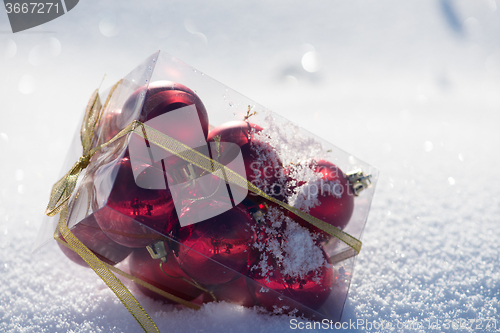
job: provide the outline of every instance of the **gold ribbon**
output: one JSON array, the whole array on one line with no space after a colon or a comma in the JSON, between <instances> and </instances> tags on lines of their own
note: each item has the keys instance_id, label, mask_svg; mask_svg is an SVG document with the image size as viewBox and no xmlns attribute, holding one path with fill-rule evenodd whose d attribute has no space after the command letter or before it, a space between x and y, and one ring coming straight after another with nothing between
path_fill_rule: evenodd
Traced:
<instances>
[{"instance_id":1,"label":"gold ribbon","mask_svg":"<svg viewBox=\"0 0 500 333\"><path fill-rule=\"evenodd\" d=\"M67 225L68 202L76 186L79 175L89 164L92 157L99 149L114 142L128 133L123 130L109 141L97 147L91 148L95 141L94 134L97 125L101 117L102 112L106 107L113 93L121 81L120 81L112 87L104 107L101 106L98 90L94 92L87 107L81 130L81 140L83 151L83 155L63 177L54 185L52 189L49 203L46 210L47 216L54 216L60 212L60 216L57 228L70 249L76 252L96 273L101 278L123 303L145 332L160 332L154 322L130 292L123 284L100 259L72 234Z\"/></svg>"},{"instance_id":2,"label":"gold ribbon","mask_svg":"<svg viewBox=\"0 0 500 333\"><path fill-rule=\"evenodd\" d=\"M298 209L276 199L268 195L246 179L224 165L212 159L155 129L138 121L133 121L130 125L133 132L149 142L175 155L207 172L211 173L226 181L244 188L266 199L283 207L316 227L337 238L342 241L350 247L332 258L333 262L337 262L336 257L345 259L358 254L360 252L362 244L358 239L329 224Z\"/></svg>"},{"instance_id":3,"label":"gold ribbon","mask_svg":"<svg viewBox=\"0 0 500 333\"><path fill-rule=\"evenodd\" d=\"M330 258L332 263L335 263L356 255L360 252L362 244L359 240L337 228L298 209L269 196L242 176L218 162L208 157L147 125L135 120L110 140L96 147L92 148L95 142L94 132L103 112L106 108L115 89L123 82L120 81L113 86L103 108L100 102L98 90L94 92L87 106L85 115L81 130L81 140L83 151L83 155L61 179L55 183L52 189L48 206L45 213L50 216L60 215L57 227L64 241L60 240L56 232L55 239L76 252L101 278L116 295L134 317L145 332L159 332L158 328L150 317L130 292L114 274L111 270L164 296L184 305L197 309L199 306L181 299L163 291L112 266L104 263L71 233L67 225L68 202L75 188L80 174L89 164L91 159L96 152L106 146L133 132L144 139L198 167L217 176L221 179L244 188L288 210L316 227L337 238L349 246L348 248Z\"/></svg>"},{"instance_id":4,"label":"gold ribbon","mask_svg":"<svg viewBox=\"0 0 500 333\"><path fill-rule=\"evenodd\" d=\"M200 306L173 295L142 280L119 269L107 263L103 262L104 265L110 270L150 290L154 292L177 303L193 309L198 310ZM69 249L74 251L74 249L57 235L58 236L53 237L62 245Z\"/></svg>"}]
</instances>

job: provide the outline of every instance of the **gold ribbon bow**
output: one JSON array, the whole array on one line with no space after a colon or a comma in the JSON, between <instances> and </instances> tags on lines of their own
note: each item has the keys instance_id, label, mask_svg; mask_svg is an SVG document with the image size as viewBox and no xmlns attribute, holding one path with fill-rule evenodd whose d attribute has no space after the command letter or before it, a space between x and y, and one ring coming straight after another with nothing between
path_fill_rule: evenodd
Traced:
<instances>
[{"instance_id":1,"label":"gold ribbon bow","mask_svg":"<svg viewBox=\"0 0 500 333\"><path fill-rule=\"evenodd\" d=\"M218 162L185 145L147 125L135 120L107 142L93 148L96 139L94 133L101 117L102 113L106 108L115 89L123 82L119 81L112 88L103 107L100 102L98 90L94 92L87 106L81 130L81 141L83 149L83 155L61 179L54 184L46 211L47 216L60 215L57 227L64 241L55 236L60 243L76 252L102 279L121 301L138 322L145 332L159 332L158 328L150 317L130 292L111 271L115 272L168 298L179 303L195 309L199 309L199 306L172 295L101 261L82 243L71 232L67 226L68 203L77 183L79 175L89 164L92 157L97 151L130 133L134 133L163 149L208 172L212 173L225 181L242 187L270 201L279 205L320 229L337 238L349 246L348 248L330 258L332 263L335 263L356 255L360 252L362 243L354 237L298 209L269 196L242 176Z\"/></svg>"},{"instance_id":2,"label":"gold ribbon bow","mask_svg":"<svg viewBox=\"0 0 500 333\"><path fill-rule=\"evenodd\" d=\"M67 225L68 202L76 186L80 172L88 166L93 155L100 149L105 146L114 142L128 133L124 130L119 133L109 141L97 147L91 148L95 142L94 133L103 111L106 107L114 91L121 82L120 81L112 87L103 109L100 101L98 90L94 92L87 107L81 130L81 141L83 149L83 155L63 177L54 185L52 189L49 203L46 210L47 216L54 216L60 212L60 216L57 228L65 241L64 243L57 238L57 240L77 253L101 278L117 296L134 317L145 332L159 332L157 326L146 312L130 292L114 274L109 270L113 267L105 264L98 258L82 243L72 234ZM135 281L131 276L127 276Z\"/></svg>"}]
</instances>

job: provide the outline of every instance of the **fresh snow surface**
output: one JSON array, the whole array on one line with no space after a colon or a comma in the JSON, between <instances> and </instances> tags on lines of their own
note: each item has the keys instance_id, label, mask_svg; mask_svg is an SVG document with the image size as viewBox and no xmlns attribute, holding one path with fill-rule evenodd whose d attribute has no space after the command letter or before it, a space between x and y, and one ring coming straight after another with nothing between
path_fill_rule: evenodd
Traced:
<instances>
[{"instance_id":1,"label":"fresh snow surface","mask_svg":"<svg viewBox=\"0 0 500 333\"><path fill-rule=\"evenodd\" d=\"M500 4L498 0L316 1L277 4L249 1L237 3L219 1L188 3L121 1L119 10L109 1L85 0L64 16L25 33L11 34L5 11L0 16L0 332L140 332L140 328L113 294L92 271L69 262L53 241L36 253L31 253L51 187L58 175L86 101L106 72L105 86L110 86L157 49L162 49L264 105L302 127L376 167L381 171L371 211L362 237L363 249L358 257L342 319L346 332L484 332L500 330L500 167ZM138 294L138 299L163 332L295 332L288 316L266 316L256 311L224 303L206 305L198 311L166 306Z\"/></svg>"}]
</instances>

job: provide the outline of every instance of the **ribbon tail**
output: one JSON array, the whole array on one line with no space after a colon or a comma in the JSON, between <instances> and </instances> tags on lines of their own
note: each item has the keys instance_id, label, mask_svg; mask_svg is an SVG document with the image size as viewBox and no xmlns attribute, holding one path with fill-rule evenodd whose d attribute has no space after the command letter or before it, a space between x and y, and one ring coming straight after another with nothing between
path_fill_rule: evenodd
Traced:
<instances>
[{"instance_id":1,"label":"ribbon tail","mask_svg":"<svg viewBox=\"0 0 500 333\"><path fill-rule=\"evenodd\" d=\"M352 248L347 248L345 249L339 253L335 254L330 257L329 261L331 264L335 264L345 260L353 257L357 255L359 253Z\"/></svg>"},{"instance_id":2,"label":"ribbon tail","mask_svg":"<svg viewBox=\"0 0 500 333\"><path fill-rule=\"evenodd\" d=\"M83 155L65 175L58 181L54 185L51 191L50 199L45 213L49 216L54 216L60 212L58 224L55 231L54 237L59 240L59 233L66 243L65 245L77 253L96 273L108 286L122 302L139 324L144 331L148 333L152 332L159 333L159 330L154 322L126 287L121 282L99 258L74 236L67 226L67 218L69 201L76 186L81 171L87 167L96 151L126 135L138 125L134 121L111 140L101 146L91 149L95 140L94 135L95 127L101 118L103 109L97 89L91 97L87 106L84 120L82 125L80 138L83 150ZM106 101L105 108L106 108L115 89L123 81L119 81L112 89Z\"/></svg>"},{"instance_id":3,"label":"ribbon tail","mask_svg":"<svg viewBox=\"0 0 500 333\"><path fill-rule=\"evenodd\" d=\"M96 273L116 295L137 321L143 330L148 333L153 332L160 332L154 322L130 292L123 284L106 266L102 261L74 236L67 226L67 210L68 206L64 205L61 212L58 224L59 231L64 239L73 251L75 251Z\"/></svg>"},{"instance_id":4,"label":"ribbon tail","mask_svg":"<svg viewBox=\"0 0 500 333\"><path fill-rule=\"evenodd\" d=\"M46 209L45 214L52 217L58 214L61 210L64 204L68 201L70 196L67 191L68 187L68 175L66 175L55 184L52 190L51 197Z\"/></svg>"},{"instance_id":5,"label":"ribbon tail","mask_svg":"<svg viewBox=\"0 0 500 333\"><path fill-rule=\"evenodd\" d=\"M80 164L81 163L77 162L68 173L64 176L57 182L55 184L52 189L50 199L46 209L45 214L52 217L58 214L62 209L64 205L69 199L75 187L80 173L82 169Z\"/></svg>"},{"instance_id":6,"label":"ribbon tail","mask_svg":"<svg viewBox=\"0 0 500 333\"><path fill-rule=\"evenodd\" d=\"M86 108L85 117L82 123L80 134L81 143L82 145L84 154L90 150L93 139L94 130L97 123L99 119L102 110L102 106L97 88L93 93L88 103Z\"/></svg>"}]
</instances>

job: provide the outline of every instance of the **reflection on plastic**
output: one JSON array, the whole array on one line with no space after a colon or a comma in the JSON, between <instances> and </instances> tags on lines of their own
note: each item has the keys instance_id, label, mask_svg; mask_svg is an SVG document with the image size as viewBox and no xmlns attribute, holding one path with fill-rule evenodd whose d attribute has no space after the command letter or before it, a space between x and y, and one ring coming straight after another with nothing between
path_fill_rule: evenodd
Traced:
<instances>
[{"instance_id":1,"label":"reflection on plastic","mask_svg":"<svg viewBox=\"0 0 500 333\"><path fill-rule=\"evenodd\" d=\"M207 173L180 158L136 135L133 135L129 144L129 152L135 179L137 186L147 189L170 189L181 227L200 222L221 214L242 202L248 194L248 189L225 181L224 170L215 170L211 173ZM231 155L231 162L225 166L241 175L246 175L243 158L240 148L236 144L225 142L211 142L208 146L205 138L195 105L189 105L163 114L144 123L204 155L215 160L219 160L222 151L228 151ZM207 210L196 220L181 218L181 213L190 201L213 200L214 197L227 204L215 209ZM151 161L149 167L162 169L162 173L154 172L148 172L147 167L142 161ZM149 176L139 178L140 173L145 173ZM225 150L220 149L220 145L225 145Z\"/></svg>"}]
</instances>

